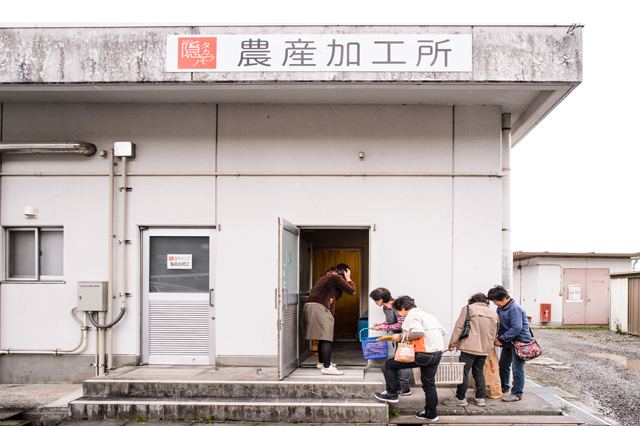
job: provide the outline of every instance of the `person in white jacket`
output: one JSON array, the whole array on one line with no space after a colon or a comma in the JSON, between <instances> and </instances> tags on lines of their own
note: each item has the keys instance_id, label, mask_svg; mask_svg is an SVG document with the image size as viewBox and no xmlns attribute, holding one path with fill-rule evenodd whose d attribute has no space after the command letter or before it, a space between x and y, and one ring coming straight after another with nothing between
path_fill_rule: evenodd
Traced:
<instances>
[{"instance_id":1,"label":"person in white jacket","mask_svg":"<svg viewBox=\"0 0 640 426\"><path fill-rule=\"evenodd\" d=\"M417 418L433 422L439 420L436 409L438 402L438 398L435 383L435 377L444 347L443 337L447 332L435 316L427 313L418 308L412 298L408 296L401 296L394 300L393 307L405 319L402 327L403 333L393 335L393 341L399 342L406 338L415 348L415 361L407 363L390 359L386 361L384 371L386 383L386 391L374 394L377 399L391 403L398 403L398 370L419 367L421 372L422 385L425 395L425 410L416 414Z\"/></svg>"}]
</instances>

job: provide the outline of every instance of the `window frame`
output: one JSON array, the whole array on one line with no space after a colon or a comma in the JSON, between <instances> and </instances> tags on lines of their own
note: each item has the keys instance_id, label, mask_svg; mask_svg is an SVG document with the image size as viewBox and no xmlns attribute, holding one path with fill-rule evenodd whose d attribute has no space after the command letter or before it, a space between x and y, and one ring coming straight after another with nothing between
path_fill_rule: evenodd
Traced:
<instances>
[{"instance_id":1,"label":"window frame","mask_svg":"<svg viewBox=\"0 0 640 426\"><path fill-rule=\"evenodd\" d=\"M64 227L45 226L43 227L5 227L5 262L4 281L14 283L63 283L64 271ZM17 231L33 231L35 240L34 244L35 252L35 275L27 277L10 277L11 261L11 233ZM40 252L41 232L60 232L62 235L62 247L63 251L62 262L62 275L41 275L41 257Z\"/></svg>"}]
</instances>

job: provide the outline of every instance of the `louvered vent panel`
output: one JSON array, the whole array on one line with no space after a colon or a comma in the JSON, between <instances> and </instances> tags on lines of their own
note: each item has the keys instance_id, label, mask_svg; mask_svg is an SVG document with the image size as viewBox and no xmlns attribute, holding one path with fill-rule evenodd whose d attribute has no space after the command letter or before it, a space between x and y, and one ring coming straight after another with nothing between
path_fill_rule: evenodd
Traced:
<instances>
[{"instance_id":1,"label":"louvered vent panel","mask_svg":"<svg viewBox=\"0 0 640 426\"><path fill-rule=\"evenodd\" d=\"M284 364L285 366L297 359L298 355L297 333L298 331L298 317L297 313L298 309L298 305L291 305L286 309L284 311L284 317L283 331L282 335L284 340Z\"/></svg>"},{"instance_id":2,"label":"louvered vent panel","mask_svg":"<svg viewBox=\"0 0 640 426\"><path fill-rule=\"evenodd\" d=\"M158 302L150 301L150 355L208 355L209 349L208 306L207 302Z\"/></svg>"}]
</instances>

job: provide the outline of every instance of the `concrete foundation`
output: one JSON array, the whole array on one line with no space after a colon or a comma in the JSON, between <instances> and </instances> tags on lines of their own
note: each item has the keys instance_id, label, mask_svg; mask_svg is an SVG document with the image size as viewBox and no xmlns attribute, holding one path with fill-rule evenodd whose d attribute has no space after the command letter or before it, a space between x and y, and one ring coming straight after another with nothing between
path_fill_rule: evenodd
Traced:
<instances>
[{"instance_id":1,"label":"concrete foundation","mask_svg":"<svg viewBox=\"0 0 640 426\"><path fill-rule=\"evenodd\" d=\"M94 355L82 355L66 356L17 354L0 356L0 383L43 384L69 383L78 384L91 377L95 376L95 369L92 365L94 361ZM139 365L139 357L134 355L127 356L114 356L114 364L119 367Z\"/></svg>"}]
</instances>

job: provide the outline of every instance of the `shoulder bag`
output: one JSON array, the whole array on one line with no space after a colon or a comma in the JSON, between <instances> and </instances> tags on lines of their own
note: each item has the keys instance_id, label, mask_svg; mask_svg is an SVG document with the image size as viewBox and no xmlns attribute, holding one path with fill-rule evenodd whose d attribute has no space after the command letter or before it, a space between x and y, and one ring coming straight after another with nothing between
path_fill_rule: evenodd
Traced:
<instances>
[{"instance_id":1,"label":"shoulder bag","mask_svg":"<svg viewBox=\"0 0 640 426\"><path fill-rule=\"evenodd\" d=\"M413 344L408 343L407 336L405 333L405 336L401 342L398 345L394 358L397 361L408 363L415 362L415 349Z\"/></svg>"},{"instance_id":2,"label":"shoulder bag","mask_svg":"<svg viewBox=\"0 0 640 426\"><path fill-rule=\"evenodd\" d=\"M470 332L470 320L469 305L467 305L466 319L465 322L463 330L459 338L459 339L463 339L468 337Z\"/></svg>"},{"instance_id":3,"label":"shoulder bag","mask_svg":"<svg viewBox=\"0 0 640 426\"><path fill-rule=\"evenodd\" d=\"M532 330L530 329L532 340L528 342L520 342L514 341L513 343L515 351L517 357L522 360L527 361L534 359L542 354L542 350L541 348L534 338Z\"/></svg>"}]
</instances>

